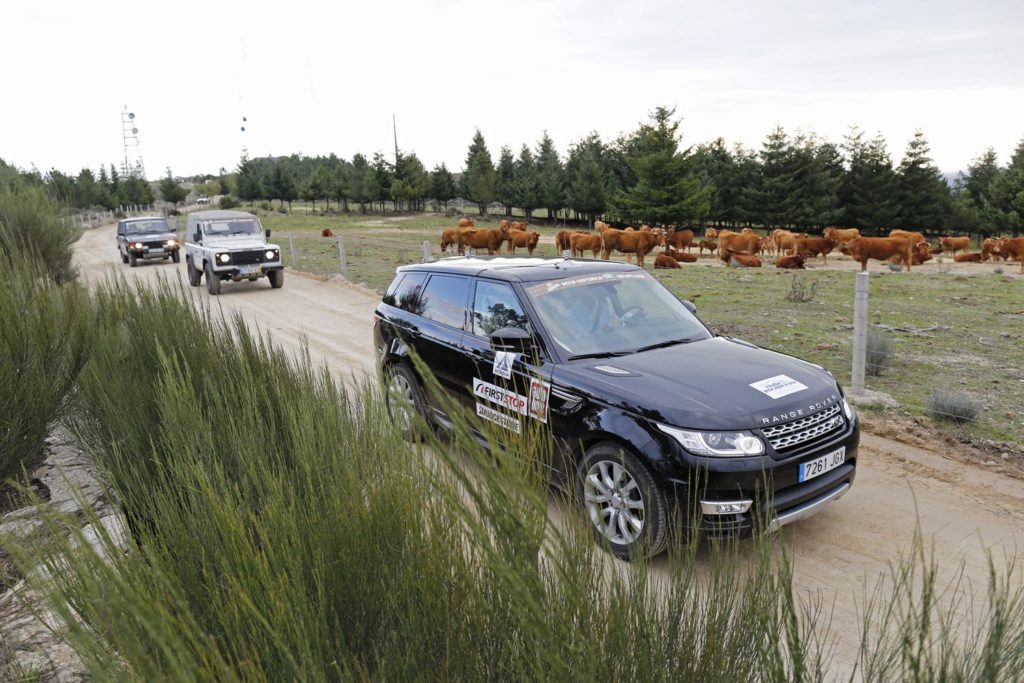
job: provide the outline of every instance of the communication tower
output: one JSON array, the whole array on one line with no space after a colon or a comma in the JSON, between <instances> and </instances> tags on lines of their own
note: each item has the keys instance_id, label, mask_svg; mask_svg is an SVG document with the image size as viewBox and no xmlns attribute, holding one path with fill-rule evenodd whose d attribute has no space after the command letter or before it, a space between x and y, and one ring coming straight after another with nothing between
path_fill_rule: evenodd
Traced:
<instances>
[{"instance_id":1,"label":"communication tower","mask_svg":"<svg viewBox=\"0 0 1024 683\"><path fill-rule=\"evenodd\" d=\"M122 126L124 150L124 159L122 167L122 172L125 177L136 176L145 180L146 178L138 136L138 130L135 119L135 114L129 111L125 105L122 115Z\"/></svg>"}]
</instances>

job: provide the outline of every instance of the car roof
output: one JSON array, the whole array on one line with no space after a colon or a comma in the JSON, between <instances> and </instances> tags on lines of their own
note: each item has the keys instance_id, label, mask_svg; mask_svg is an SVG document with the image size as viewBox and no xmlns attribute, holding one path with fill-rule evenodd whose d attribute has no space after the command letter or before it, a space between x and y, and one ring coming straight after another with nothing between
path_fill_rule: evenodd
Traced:
<instances>
[{"instance_id":1,"label":"car roof","mask_svg":"<svg viewBox=\"0 0 1024 683\"><path fill-rule=\"evenodd\" d=\"M167 217L156 215L152 216L135 217L120 219L120 222L128 222L143 221L162 220L166 221Z\"/></svg>"},{"instance_id":2,"label":"car roof","mask_svg":"<svg viewBox=\"0 0 1024 683\"><path fill-rule=\"evenodd\" d=\"M484 276L508 281L531 282L561 279L575 275L610 272L625 272L642 270L638 267L630 264L611 261L575 258L503 257L447 257L431 263L414 264L398 267L397 272L415 271Z\"/></svg>"},{"instance_id":3,"label":"car roof","mask_svg":"<svg viewBox=\"0 0 1024 683\"><path fill-rule=\"evenodd\" d=\"M191 212L189 215L190 220L218 220L242 218L257 218L253 214L244 211L224 210L210 210L206 211Z\"/></svg>"}]
</instances>

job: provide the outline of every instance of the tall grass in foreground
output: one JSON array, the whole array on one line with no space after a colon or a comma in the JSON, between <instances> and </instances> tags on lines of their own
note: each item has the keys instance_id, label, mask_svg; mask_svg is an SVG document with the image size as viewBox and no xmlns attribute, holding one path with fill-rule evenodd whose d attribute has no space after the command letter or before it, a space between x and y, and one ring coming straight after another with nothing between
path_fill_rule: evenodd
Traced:
<instances>
[{"instance_id":1,"label":"tall grass in foreground","mask_svg":"<svg viewBox=\"0 0 1024 683\"><path fill-rule=\"evenodd\" d=\"M51 424L61 416L65 398L73 386L88 357L90 337L94 319L89 294L73 284L59 285L49 278L43 265L34 258L20 255L10 232L0 225L0 253L8 255L0 258L0 401L0 483L25 469L30 470L42 459L44 442Z\"/></svg>"},{"instance_id":2,"label":"tall grass in foreground","mask_svg":"<svg viewBox=\"0 0 1024 683\"><path fill-rule=\"evenodd\" d=\"M529 453L486 455L460 419L451 448L428 432L422 449L402 442L373 386L347 392L305 359L293 362L237 319L224 323L182 301L179 292L153 293L116 284L96 295L104 315L95 354L81 381L78 433L113 485L136 537L123 552L107 540L108 563L74 538L47 559L53 602L71 625L73 642L99 681L200 680L238 681L429 680L529 680L816 681L829 677L829 623L818 602L794 596L789 562L770 544L674 549L667 572L616 563L596 548L586 527L572 514L556 525L549 519L548 490ZM924 563L910 557L867 606L861 673L869 680L1012 679L1022 668L1024 622L1019 591L993 571L989 615L966 634L935 626L950 623L933 583L918 581L913 569Z\"/></svg>"}]
</instances>

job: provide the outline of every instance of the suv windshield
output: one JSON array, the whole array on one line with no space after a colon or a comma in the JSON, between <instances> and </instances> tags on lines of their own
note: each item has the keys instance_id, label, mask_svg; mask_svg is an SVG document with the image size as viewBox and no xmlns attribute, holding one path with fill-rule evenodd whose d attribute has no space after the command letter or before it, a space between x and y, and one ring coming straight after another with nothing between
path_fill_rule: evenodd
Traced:
<instances>
[{"instance_id":1,"label":"suv windshield","mask_svg":"<svg viewBox=\"0 0 1024 683\"><path fill-rule=\"evenodd\" d=\"M126 222L124 230L126 235L136 235L156 233L167 233L174 232L165 220L157 219L152 220Z\"/></svg>"},{"instance_id":2,"label":"suv windshield","mask_svg":"<svg viewBox=\"0 0 1024 683\"><path fill-rule=\"evenodd\" d=\"M645 272L626 272L590 274L534 284L525 288L543 324L555 342L573 358L626 354L646 349L706 339L711 336L703 325L666 289Z\"/></svg>"},{"instance_id":3,"label":"suv windshield","mask_svg":"<svg viewBox=\"0 0 1024 683\"><path fill-rule=\"evenodd\" d=\"M253 218L241 218L237 219L211 220L204 225L204 233L209 236L246 235L256 235L262 232L261 227L257 219Z\"/></svg>"}]
</instances>

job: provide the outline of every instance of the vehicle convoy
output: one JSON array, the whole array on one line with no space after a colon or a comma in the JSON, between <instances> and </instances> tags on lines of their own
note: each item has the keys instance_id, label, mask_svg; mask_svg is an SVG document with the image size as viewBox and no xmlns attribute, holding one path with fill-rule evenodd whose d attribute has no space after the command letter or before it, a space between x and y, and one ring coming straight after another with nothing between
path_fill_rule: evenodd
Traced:
<instances>
[{"instance_id":1,"label":"vehicle convoy","mask_svg":"<svg viewBox=\"0 0 1024 683\"><path fill-rule=\"evenodd\" d=\"M176 232L164 217L154 216L122 219L118 221L116 235L118 251L123 263L136 267L139 260L160 258L164 260L171 259L177 264L180 260L180 243Z\"/></svg>"},{"instance_id":2,"label":"vehicle convoy","mask_svg":"<svg viewBox=\"0 0 1024 683\"><path fill-rule=\"evenodd\" d=\"M258 218L249 212L220 210L194 212L189 215L186 236L186 264L190 286L198 287L205 275L208 292L212 295L219 295L222 281L238 282L244 280L254 281L266 276L274 289L280 288L284 282L284 269L278 245L267 243L271 230L264 231Z\"/></svg>"},{"instance_id":3,"label":"vehicle convoy","mask_svg":"<svg viewBox=\"0 0 1024 683\"><path fill-rule=\"evenodd\" d=\"M510 438L536 425L550 435L555 476L577 493L599 540L618 556L626 559L656 554L664 549L673 522L707 536L724 537L773 530L814 513L849 490L855 478L859 435L858 419L834 377L822 367L739 340L714 334L696 317L693 303L679 300L641 267L605 261L526 258L452 258L401 267L375 313L374 339L391 414L404 431L413 431L416 412L434 426L452 425L442 405L457 405L476 415L478 436L497 430ZM450 402L426 392L412 352L431 370Z\"/></svg>"}]
</instances>

